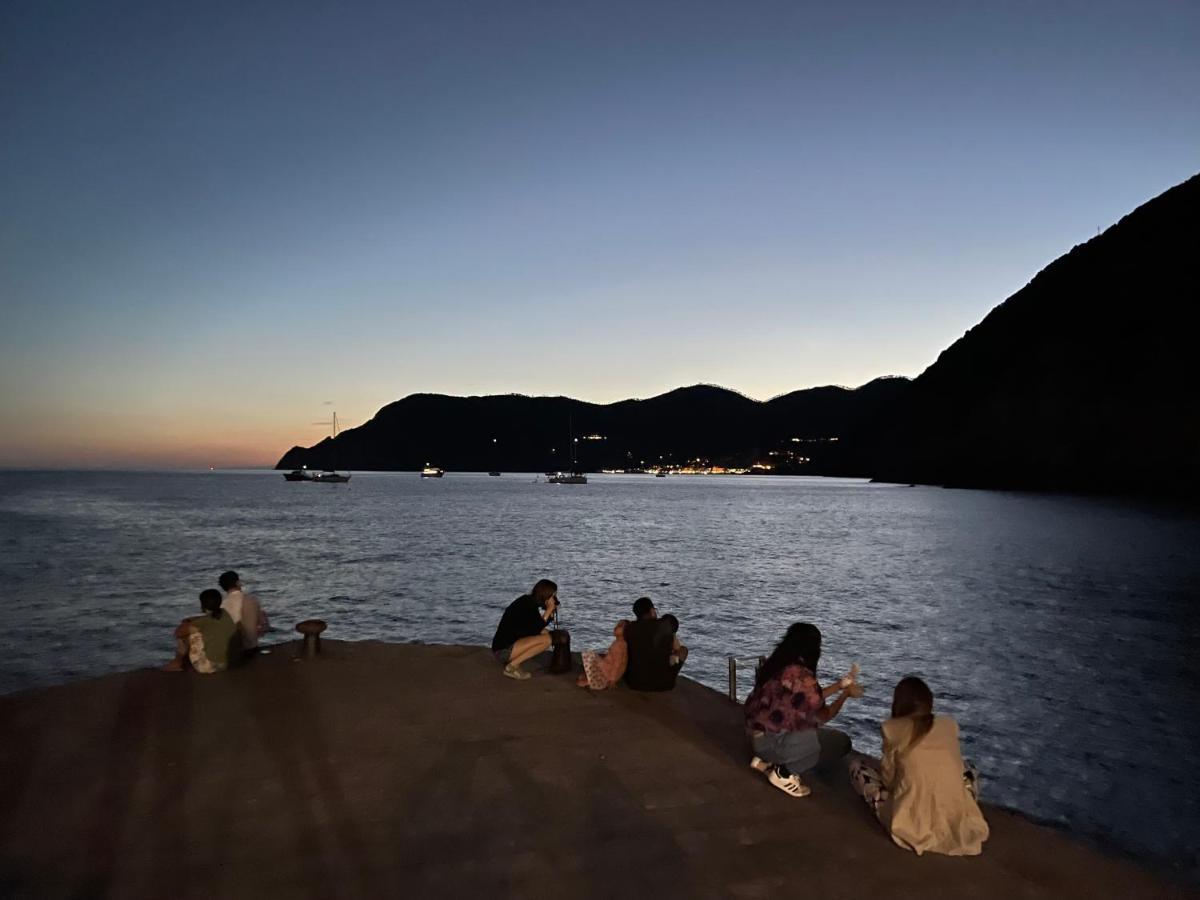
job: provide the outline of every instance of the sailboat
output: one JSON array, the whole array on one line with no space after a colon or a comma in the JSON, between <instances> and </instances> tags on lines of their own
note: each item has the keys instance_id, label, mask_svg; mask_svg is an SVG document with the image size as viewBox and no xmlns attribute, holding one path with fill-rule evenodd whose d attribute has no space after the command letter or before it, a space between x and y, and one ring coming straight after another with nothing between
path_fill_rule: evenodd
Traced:
<instances>
[{"instance_id":1,"label":"sailboat","mask_svg":"<svg viewBox=\"0 0 1200 900\"><path fill-rule=\"evenodd\" d=\"M573 423L569 416L569 436L571 451L571 472L567 473L563 472L547 473L546 483L557 484L587 484L588 480L586 475L579 469L576 458L576 441L573 436Z\"/></svg>"},{"instance_id":2,"label":"sailboat","mask_svg":"<svg viewBox=\"0 0 1200 900\"><path fill-rule=\"evenodd\" d=\"M345 483L349 481L351 477L350 473L340 474L332 467L320 472L312 475L311 480L315 482L326 483ZM332 436L335 442L338 432L338 424L336 410L332 417ZM334 447L331 445L331 459L335 452Z\"/></svg>"}]
</instances>

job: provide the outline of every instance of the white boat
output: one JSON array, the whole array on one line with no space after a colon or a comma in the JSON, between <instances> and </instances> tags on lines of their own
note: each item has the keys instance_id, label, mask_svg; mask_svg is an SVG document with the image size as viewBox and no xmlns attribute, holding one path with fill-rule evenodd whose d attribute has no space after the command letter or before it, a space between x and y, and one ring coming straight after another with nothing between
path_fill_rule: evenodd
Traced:
<instances>
[{"instance_id":1,"label":"white boat","mask_svg":"<svg viewBox=\"0 0 1200 900\"><path fill-rule=\"evenodd\" d=\"M427 464L420 473L420 477L425 478L441 478L444 474L444 470Z\"/></svg>"}]
</instances>

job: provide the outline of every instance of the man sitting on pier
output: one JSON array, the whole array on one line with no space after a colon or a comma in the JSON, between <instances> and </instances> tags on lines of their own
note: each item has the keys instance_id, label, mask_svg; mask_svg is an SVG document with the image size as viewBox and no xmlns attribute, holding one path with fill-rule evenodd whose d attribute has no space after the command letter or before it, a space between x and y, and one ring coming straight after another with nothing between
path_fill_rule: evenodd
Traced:
<instances>
[{"instance_id":1,"label":"man sitting on pier","mask_svg":"<svg viewBox=\"0 0 1200 900\"><path fill-rule=\"evenodd\" d=\"M546 627L558 606L556 583L547 579L541 579L535 584L531 593L519 597L507 607L501 619L492 642L492 650L499 660L506 663L502 674L516 680L527 680L532 676L520 667L523 662L548 649L551 645L551 637Z\"/></svg>"},{"instance_id":2,"label":"man sitting on pier","mask_svg":"<svg viewBox=\"0 0 1200 900\"><path fill-rule=\"evenodd\" d=\"M243 593L240 577L236 571L226 571L219 576L219 586L227 593L221 603L221 608L227 611L239 627L241 634L241 645L244 651L251 651L257 648L258 638L269 629L269 623L257 597Z\"/></svg>"},{"instance_id":3,"label":"man sitting on pier","mask_svg":"<svg viewBox=\"0 0 1200 900\"><path fill-rule=\"evenodd\" d=\"M625 634L628 650L628 660L625 676L625 683L634 690L656 692L673 690L683 660L672 666L671 660L674 644L674 632L669 623L659 618L653 603L648 597L641 597L632 606L637 620L626 627Z\"/></svg>"}]
</instances>

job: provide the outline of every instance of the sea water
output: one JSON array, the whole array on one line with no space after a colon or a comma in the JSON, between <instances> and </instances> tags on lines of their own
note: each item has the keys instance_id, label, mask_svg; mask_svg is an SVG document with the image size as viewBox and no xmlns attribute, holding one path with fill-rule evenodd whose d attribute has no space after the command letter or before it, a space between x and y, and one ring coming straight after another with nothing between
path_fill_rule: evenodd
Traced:
<instances>
[{"instance_id":1,"label":"sea water","mask_svg":"<svg viewBox=\"0 0 1200 900\"><path fill-rule=\"evenodd\" d=\"M5 586L5 627L0 633L0 693L161 663L172 653L171 631L224 569L236 569L280 630L267 640L291 639L295 622L314 616L329 622L328 638L488 644L503 607L542 576L556 579L574 649L607 647L613 626L642 594L681 619L680 638L692 649L684 673L724 692L730 655L742 657L741 693L753 677L753 658L768 652L790 622L811 621L824 632L821 680L832 680L857 661L868 693L834 720L864 750L876 753L894 682L909 672L923 676L935 691L937 710L959 720L965 752L982 769L984 798L1195 873L1194 825L1200 817L1192 760L1200 745L1200 653L1200 515L1168 505L1078 497L880 485L854 480L716 476L592 476L588 485L550 485L530 474L418 476L414 473L356 474L346 486L287 482L277 473L0 473L0 580Z\"/></svg>"}]
</instances>

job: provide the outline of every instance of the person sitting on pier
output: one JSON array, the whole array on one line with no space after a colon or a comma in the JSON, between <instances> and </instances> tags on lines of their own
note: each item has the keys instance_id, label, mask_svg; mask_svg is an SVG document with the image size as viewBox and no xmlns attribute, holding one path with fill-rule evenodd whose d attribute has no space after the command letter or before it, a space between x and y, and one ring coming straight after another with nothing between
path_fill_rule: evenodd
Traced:
<instances>
[{"instance_id":1,"label":"person sitting on pier","mask_svg":"<svg viewBox=\"0 0 1200 900\"><path fill-rule=\"evenodd\" d=\"M200 593L200 603L204 614L183 620L176 630L176 654L174 659L162 668L167 671L182 671L189 666L199 673L208 674L222 671L239 658L241 653L240 632L229 613L221 607L222 596L216 589L206 589Z\"/></svg>"},{"instance_id":2,"label":"person sitting on pier","mask_svg":"<svg viewBox=\"0 0 1200 900\"><path fill-rule=\"evenodd\" d=\"M618 622L613 631L614 639L605 653L585 649L581 654L583 673L577 678L577 685L596 691L605 690L615 686L624 675L628 658L628 651L625 636L625 630L629 623L623 619Z\"/></svg>"},{"instance_id":3,"label":"person sitting on pier","mask_svg":"<svg viewBox=\"0 0 1200 900\"><path fill-rule=\"evenodd\" d=\"M851 759L850 775L855 791L866 800L895 843L920 855L926 851L955 856L979 855L990 831L977 802L975 773L964 764L960 752L958 726L953 718L933 715L933 694L925 682L916 676L903 678L895 688L890 718L882 726L882 765L878 768L868 756Z\"/></svg>"},{"instance_id":4,"label":"person sitting on pier","mask_svg":"<svg viewBox=\"0 0 1200 900\"><path fill-rule=\"evenodd\" d=\"M234 571L226 571L219 576L219 586L227 593L221 603L221 607L228 612L241 631L242 645L245 651L255 650L260 636L266 633L269 628L269 622L257 598L243 592L240 576Z\"/></svg>"},{"instance_id":5,"label":"person sitting on pier","mask_svg":"<svg viewBox=\"0 0 1200 900\"><path fill-rule=\"evenodd\" d=\"M673 690L682 662L672 665L671 658L675 641L673 630L667 621L660 619L651 598L641 597L632 605L636 620L626 627L625 634L628 650L628 661L625 673L625 684L635 690L653 692Z\"/></svg>"},{"instance_id":6,"label":"person sitting on pier","mask_svg":"<svg viewBox=\"0 0 1200 900\"><path fill-rule=\"evenodd\" d=\"M546 627L558 608L557 585L551 580L541 579L534 586L530 594L522 595L508 605L499 623L492 642L492 649L498 660L505 663L503 674L516 680L527 680L532 676L521 668L521 664L551 647L551 637Z\"/></svg>"},{"instance_id":7,"label":"person sitting on pier","mask_svg":"<svg viewBox=\"0 0 1200 900\"><path fill-rule=\"evenodd\" d=\"M668 624L672 632L672 648L669 660L670 665L675 668L680 667L687 658L688 652L688 648L682 644L678 637L679 621L677 617L672 614L662 615L662 621Z\"/></svg>"},{"instance_id":8,"label":"person sitting on pier","mask_svg":"<svg viewBox=\"0 0 1200 900\"><path fill-rule=\"evenodd\" d=\"M816 673L821 651L821 632L810 623L796 623L789 627L784 637L757 672L755 686L745 703L745 718L754 752L751 766L766 775L770 783L794 797L805 797L811 790L800 779L800 775L819 766L824 767L845 756L852 748L846 734L822 726L837 715L849 696L860 697L862 690L852 678L843 679L824 689L818 684ZM837 698L827 706L825 700L836 692Z\"/></svg>"}]
</instances>

